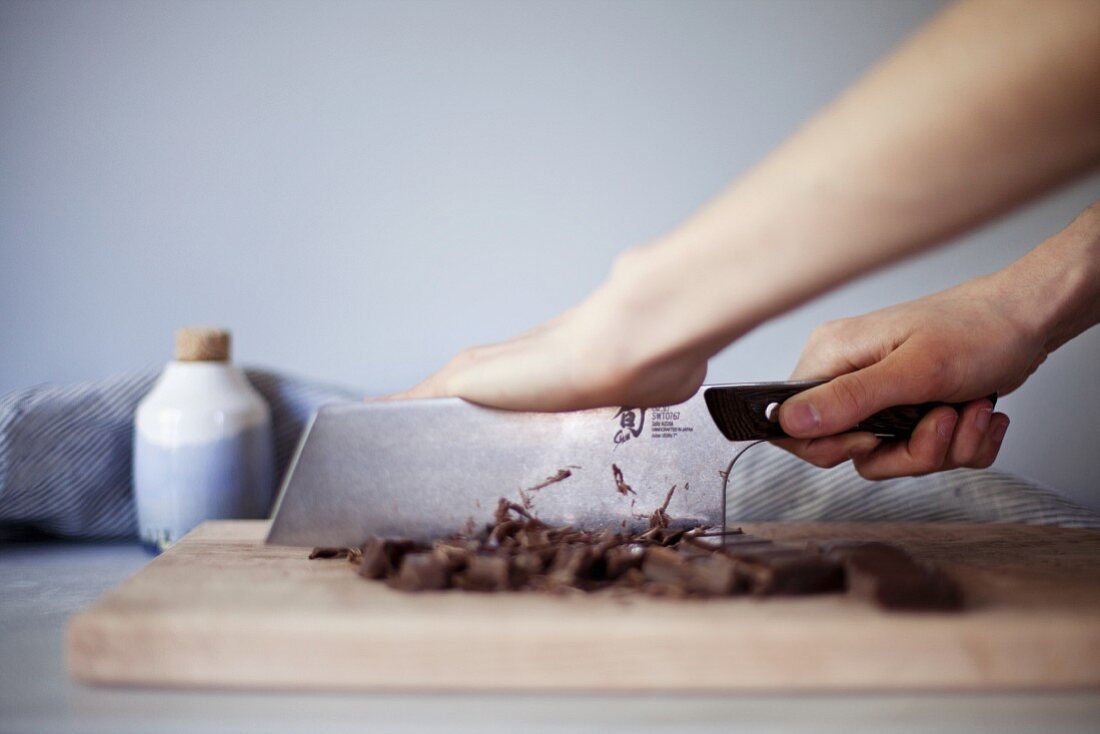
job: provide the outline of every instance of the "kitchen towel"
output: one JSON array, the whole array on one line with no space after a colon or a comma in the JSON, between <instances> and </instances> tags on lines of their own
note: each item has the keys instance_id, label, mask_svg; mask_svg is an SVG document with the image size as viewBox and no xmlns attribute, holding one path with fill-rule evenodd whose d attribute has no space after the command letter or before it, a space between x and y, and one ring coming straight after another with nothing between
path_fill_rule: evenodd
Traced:
<instances>
[{"instance_id":1,"label":"kitchen towel","mask_svg":"<svg viewBox=\"0 0 1100 734\"><path fill-rule=\"evenodd\" d=\"M153 370L67 386L40 385L0 396L0 538L37 533L74 538L136 538L137 524L131 491L131 472L134 410L160 373ZM326 403L363 397L352 390L265 370L244 369L249 380L271 407L278 477L285 469L300 434L315 409Z\"/></svg>"},{"instance_id":2,"label":"kitchen towel","mask_svg":"<svg viewBox=\"0 0 1100 734\"><path fill-rule=\"evenodd\" d=\"M0 538L36 532L71 538L135 538L136 519L131 496L132 419L137 404L156 380L156 371L150 371L69 386L37 386L0 396ZM861 479L849 463L830 470L818 469L769 444L747 451L731 473L727 504L729 522L788 521L1018 522L1100 528L1100 516L1031 481L993 470L957 470L921 477L872 482ZM297 441L312 412L323 403L362 398L353 390L263 370L246 369L247 377L271 405L276 445L277 472L281 477Z\"/></svg>"}]
</instances>

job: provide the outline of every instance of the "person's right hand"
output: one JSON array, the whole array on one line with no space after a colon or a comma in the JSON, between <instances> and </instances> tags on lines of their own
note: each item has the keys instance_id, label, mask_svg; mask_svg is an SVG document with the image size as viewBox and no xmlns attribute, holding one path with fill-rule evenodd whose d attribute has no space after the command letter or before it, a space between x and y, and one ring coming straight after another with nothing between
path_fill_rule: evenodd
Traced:
<instances>
[{"instance_id":1,"label":"person's right hand","mask_svg":"<svg viewBox=\"0 0 1100 734\"><path fill-rule=\"evenodd\" d=\"M828 468L851 458L860 475L872 479L922 474L959 467L987 468L996 457L1009 423L1007 415L994 412L987 395L1006 395L1020 386L1055 349L1100 321L1100 202L1089 207L1068 227L1007 268L940 293L858 317L824 324L813 333L794 372L794 379L831 379L828 383L796 395L780 406L780 424L792 438L778 443L813 464ZM922 419L908 440L883 442L868 433L843 433L883 408L933 402L964 404L960 412L949 406L936 407Z\"/></svg>"},{"instance_id":2,"label":"person's right hand","mask_svg":"<svg viewBox=\"0 0 1100 734\"><path fill-rule=\"evenodd\" d=\"M1007 394L1019 387L1047 356L1045 340L1012 312L1017 299L1005 290L1013 286L1000 274L970 281L952 289L855 318L826 323L812 333L793 375L793 379L830 379L828 383L791 397L780 408L780 422L786 432L794 438L777 443L813 464L829 468L851 458L860 475L872 479L922 474L959 467L986 468L994 462L1009 424L1007 415L996 413L986 396ZM945 405L929 412L906 441L881 441L870 433L844 433L864 419L885 408L933 401L964 405L960 411Z\"/></svg>"}]
</instances>

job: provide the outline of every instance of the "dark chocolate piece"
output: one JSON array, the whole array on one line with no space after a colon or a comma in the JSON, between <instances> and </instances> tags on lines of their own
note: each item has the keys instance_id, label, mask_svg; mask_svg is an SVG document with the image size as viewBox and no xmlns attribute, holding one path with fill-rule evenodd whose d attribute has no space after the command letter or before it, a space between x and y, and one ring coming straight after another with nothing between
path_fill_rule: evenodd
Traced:
<instances>
[{"instance_id":1,"label":"dark chocolate piece","mask_svg":"<svg viewBox=\"0 0 1100 734\"><path fill-rule=\"evenodd\" d=\"M329 548L319 547L313 549L309 556L309 560L320 559L345 558L349 555L349 548Z\"/></svg>"},{"instance_id":2,"label":"dark chocolate piece","mask_svg":"<svg viewBox=\"0 0 1100 734\"><path fill-rule=\"evenodd\" d=\"M656 547L646 550L642 570L646 579L661 586L677 586L687 594L707 596L716 596L732 594L737 588L737 576L736 565L733 560L718 554L707 556L689 556L672 549L663 547Z\"/></svg>"},{"instance_id":3,"label":"dark chocolate piece","mask_svg":"<svg viewBox=\"0 0 1100 734\"><path fill-rule=\"evenodd\" d=\"M360 575L366 578L379 579L390 577L398 570L403 556L417 548L416 544L407 540L391 540L372 537L367 540L361 548L362 558L359 568Z\"/></svg>"},{"instance_id":4,"label":"dark chocolate piece","mask_svg":"<svg viewBox=\"0 0 1100 734\"><path fill-rule=\"evenodd\" d=\"M440 590L448 587L449 577L446 560L433 553L421 551L404 554L400 562L400 566L395 576L388 577L386 581L392 587L400 590L409 591Z\"/></svg>"},{"instance_id":5,"label":"dark chocolate piece","mask_svg":"<svg viewBox=\"0 0 1100 734\"><path fill-rule=\"evenodd\" d=\"M485 592L509 590L515 588L511 582L508 558L500 556L480 553L469 557L464 569L451 577L453 585L457 588L474 591L481 591Z\"/></svg>"},{"instance_id":6,"label":"dark chocolate piece","mask_svg":"<svg viewBox=\"0 0 1100 734\"><path fill-rule=\"evenodd\" d=\"M346 557L359 565L359 573L366 578L383 580L391 587L405 591L458 590L489 592L528 590L555 593L590 592L604 589L672 598L729 596L734 594L787 595L838 592L847 587L853 595L865 597L888 609L956 609L962 604L958 589L944 574L916 561L901 549L884 543L839 541L802 545L779 543L731 530L673 528L667 510L676 491L672 486L660 506L649 517L649 528L639 533L583 530L571 527L550 527L535 518L525 505L500 499L492 525L425 545L407 540L369 538L360 549L315 548L310 558ZM617 483L622 481L621 472L613 466Z\"/></svg>"},{"instance_id":7,"label":"dark chocolate piece","mask_svg":"<svg viewBox=\"0 0 1100 734\"><path fill-rule=\"evenodd\" d=\"M844 591L845 580L843 567L837 562L824 558L807 554L791 554L784 553L771 556L757 555L753 559L737 562L738 572L748 581L753 593L761 595L801 595Z\"/></svg>"},{"instance_id":8,"label":"dark chocolate piece","mask_svg":"<svg viewBox=\"0 0 1100 734\"><path fill-rule=\"evenodd\" d=\"M956 585L943 572L921 564L901 548L880 542L842 545L834 544L828 552L829 556L842 560L846 570L848 590L854 595L871 600L886 609L918 611L948 611L960 609L963 605L961 593Z\"/></svg>"}]
</instances>

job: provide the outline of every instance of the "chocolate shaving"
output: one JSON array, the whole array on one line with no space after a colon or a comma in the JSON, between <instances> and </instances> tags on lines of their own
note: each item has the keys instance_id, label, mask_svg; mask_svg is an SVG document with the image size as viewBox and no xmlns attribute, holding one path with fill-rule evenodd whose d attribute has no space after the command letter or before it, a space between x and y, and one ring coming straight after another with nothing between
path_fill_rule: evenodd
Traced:
<instances>
[{"instance_id":1,"label":"chocolate shaving","mask_svg":"<svg viewBox=\"0 0 1100 734\"><path fill-rule=\"evenodd\" d=\"M613 476L617 490L621 495L636 494L636 493L631 487L631 486L625 483L623 474L620 468L616 465L612 463L612 467Z\"/></svg>"},{"instance_id":2,"label":"chocolate shaving","mask_svg":"<svg viewBox=\"0 0 1100 734\"><path fill-rule=\"evenodd\" d=\"M572 476L572 472L568 469L561 469L553 476L548 478L542 482L531 487L526 490L528 492L535 492L553 484L564 480Z\"/></svg>"},{"instance_id":3,"label":"chocolate shaving","mask_svg":"<svg viewBox=\"0 0 1100 734\"><path fill-rule=\"evenodd\" d=\"M650 519L650 528L667 528L670 523L670 519L667 513L667 509L676 490L676 485L673 485L668 492L663 503L652 515Z\"/></svg>"}]
</instances>

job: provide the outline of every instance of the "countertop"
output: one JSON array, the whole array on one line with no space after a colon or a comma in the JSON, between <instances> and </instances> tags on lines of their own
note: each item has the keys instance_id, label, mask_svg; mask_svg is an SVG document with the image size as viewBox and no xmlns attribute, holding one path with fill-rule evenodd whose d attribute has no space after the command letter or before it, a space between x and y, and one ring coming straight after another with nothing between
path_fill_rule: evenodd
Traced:
<instances>
[{"instance_id":1,"label":"countertop","mask_svg":"<svg viewBox=\"0 0 1100 734\"><path fill-rule=\"evenodd\" d=\"M89 688L71 682L64 671L63 636L65 620L150 559L136 544L33 543L0 545L0 732L112 732L264 732L324 731L503 732L585 731L614 732L672 731L775 732L998 732L1100 732L1100 692L1044 694L788 695L569 695L303 694Z\"/></svg>"}]
</instances>

